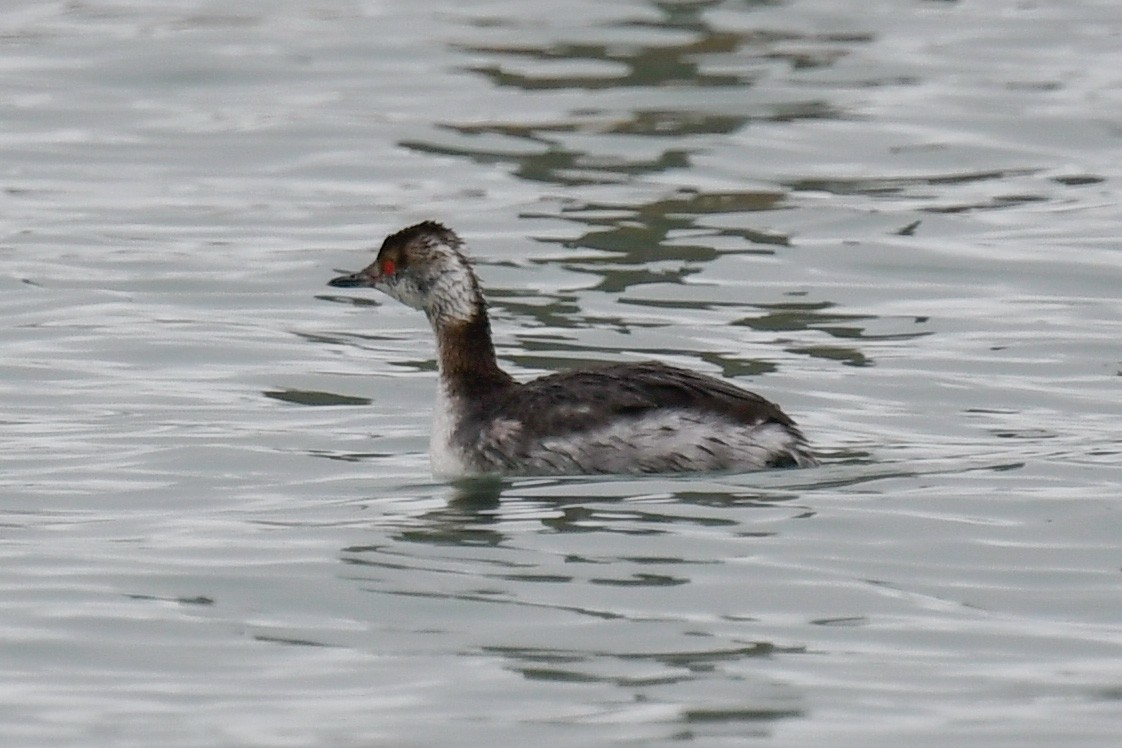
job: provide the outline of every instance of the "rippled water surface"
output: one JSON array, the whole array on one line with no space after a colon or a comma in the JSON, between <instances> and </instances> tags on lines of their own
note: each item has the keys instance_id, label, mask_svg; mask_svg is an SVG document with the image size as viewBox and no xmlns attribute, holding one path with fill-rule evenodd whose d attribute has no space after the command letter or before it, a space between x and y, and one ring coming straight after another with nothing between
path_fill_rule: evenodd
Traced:
<instances>
[{"instance_id":1,"label":"rippled water surface","mask_svg":"<svg viewBox=\"0 0 1122 748\"><path fill-rule=\"evenodd\" d=\"M662 0L606 2L278 2L12 1L0 13L0 367L0 638L0 738L8 746L784 745L940 746L1115 745L1122 734L1122 255L1118 226L1122 157L1122 10L1113 0ZM452 485L431 479L426 450L435 376L432 340L422 316L381 297L324 287L336 268L357 269L387 232L427 217L445 221L468 239L490 298L501 362L524 378L583 362L658 358L737 381L784 404L823 454L817 470L683 478L534 480Z\"/></svg>"}]
</instances>

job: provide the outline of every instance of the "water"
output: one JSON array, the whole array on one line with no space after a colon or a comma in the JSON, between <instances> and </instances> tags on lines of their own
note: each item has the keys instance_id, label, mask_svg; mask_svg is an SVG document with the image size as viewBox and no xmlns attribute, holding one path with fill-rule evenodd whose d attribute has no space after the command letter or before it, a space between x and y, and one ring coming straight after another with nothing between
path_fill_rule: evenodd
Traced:
<instances>
[{"instance_id":1,"label":"water","mask_svg":"<svg viewBox=\"0 0 1122 748\"><path fill-rule=\"evenodd\" d=\"M226 3L180 2L10 2L0 16L0 177L2 498L0 502L0 736L10 746L392 746L434 744L912 746L1114 745L1122 733L1122 560L1120 551L1122 263L1117 234L1122 135L1122 13L1113 2L840 2ZM822 469L671 479L522 480L483 485L434 483L425 456L435 369L429 331L418 314L375 296L325 288L334 268L357 269L387 232L424 218L442 219L470 241L491 300L501 361L521 377L584 362L655 357L733 379L783 403L824 454Z\"/></svg>"}]
</instances>

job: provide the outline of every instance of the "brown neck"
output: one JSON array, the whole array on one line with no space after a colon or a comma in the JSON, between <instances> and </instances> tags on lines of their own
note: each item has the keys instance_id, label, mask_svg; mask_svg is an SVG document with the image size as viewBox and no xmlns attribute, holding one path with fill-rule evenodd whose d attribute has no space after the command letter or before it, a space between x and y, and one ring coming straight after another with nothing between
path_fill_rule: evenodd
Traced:
<instances>
[{"instance_id":1,"label":"brown neck","mask_svg":"<svg viewBox=\"0 0 1122 748\"><path fill-rule=\"evenodd\" d=\"M468 397L511 385L515 381L498 366L491 337L489 322L485 309L480 307L477 314L469 321L443 321L436 330L440 375L456 394Z\"/></svg>"}]
</instances>

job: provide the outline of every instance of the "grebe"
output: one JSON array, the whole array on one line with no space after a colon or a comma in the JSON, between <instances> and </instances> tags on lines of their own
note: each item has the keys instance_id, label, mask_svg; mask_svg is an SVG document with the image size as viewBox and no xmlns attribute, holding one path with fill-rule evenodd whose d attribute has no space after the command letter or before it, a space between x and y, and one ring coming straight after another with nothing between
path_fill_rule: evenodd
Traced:
<instances>
[{"instance_id":1,"label":"grebe","mask_svg":"<svg viewBox=\"0 0 1122 748\"><path fill-rule=\"evenodd\" d=\"M458 234L438 223L427 220L386 237L374 262L363 270L330 280L330 287L373 287L412 308L424 311L435 333L439 374L438 396L434 408L430 450L433 472L439 476L661 473L811 466L817 464L796 424L772 402L716 378L654 362L616 364L552 374L521 384L497 366L485 301Z\"/></svg>"}]
</instances>

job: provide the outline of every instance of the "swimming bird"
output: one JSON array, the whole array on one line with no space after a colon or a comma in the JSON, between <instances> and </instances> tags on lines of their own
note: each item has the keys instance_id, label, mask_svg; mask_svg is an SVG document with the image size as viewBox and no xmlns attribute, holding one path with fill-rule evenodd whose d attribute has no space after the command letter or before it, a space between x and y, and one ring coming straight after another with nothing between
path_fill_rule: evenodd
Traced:
<instances>
[{"instance_id":1,"label":"swimming bird","mask_svg":"<svg viewBox=\"0 0 1122 748\"><path fill-rule=\"evenodd\" d=\"M426 315L435 334L439 376L430 446L433 472L438 476L674 473L698 471L743 471L817 464L800 429L775 403L720 379L658 362L620 363L558 372L525 382L515 381L497 363L484 296L459 235L437 222L426 221L395 232L384 240L374 262L363 270L334 278L328 285L339 288L371 287Z\"/></svg>"}]
</instances>

